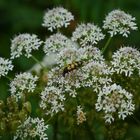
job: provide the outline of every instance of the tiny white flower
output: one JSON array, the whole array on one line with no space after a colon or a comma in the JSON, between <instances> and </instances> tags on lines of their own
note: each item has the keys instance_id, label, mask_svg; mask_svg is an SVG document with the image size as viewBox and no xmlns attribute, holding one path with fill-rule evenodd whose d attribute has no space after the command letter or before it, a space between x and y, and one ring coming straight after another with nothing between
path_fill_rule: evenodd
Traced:
<instances>
[{"instance_id":1,"label":"tiny white flower","mask_svg":"<svg viewBox=\"0 0 140 140\"><path fill-rule=\"evenodd\" d=\"M70 23L71 20L74 20L74 18L72 14L67 10L61 7L57 7L50 10L48 10L45 14L43 20L44 18L43 26L48 28L48 30L53 31L54 29L58 29L62 27L67 27Z\"/></svg>"},{"instance_id":2,"label":"tiny white flower","mask_svg":"<svg viewBox=\"0 0 140 140\"><path fill-rule=\"evenodd\" d=\"M73 41L77 41L79 42L81 46L86 47L90 45L93 46L91 45L97 44L100 40L104 39L104 37L103 33L102 33L100 28L92 23L87 23L89 24L82 24L78 25L78 26L73 33L72 38Z\"/></svg>"},{"instance_id":3,"label":"tiny white flower","mask_svg":"<svg viewBox=\"0 0 140 140\"><path fill-rule=\"evenodd\" d=\"M0 77L3 76L7 75L10 70L11 72L13 68L12 61L11 60L5 59L1 57L0 58Z\"/></svg>"},{"instance_id":4,"label":"tiny white flower","mask_svg":"<svg viewBox=\"0 0 140 140\"><path fill-rule=\"evenodd\" d=\"M106 123L110 123L111 124L114 120L113 116L110 114L106 114L104 118Z\"/></svg>"},{"instance_id":5,"label":"tiny white flower","mask_svg":"<svg viewBox=\"0 0 140 140\"><path fill-rule=\"evenodd\" d=\"M41 100L40 107L44 110L46 111L46 115L50 115L52 116L60 111L63 111L64 109L64 103L63 103L65 100L65 95L63 93L62 89L52 86L47 86L44 91L41 92Z\"/></svg>"},{"instance_id":6,"label":"tiny white flower","mask_svg":"<svg viewBox=\"0 0 140 140\"><path fill-rule=\"evenodd\" d=\"M112 73L116 72L118 74L126 74L124 75L130 77L130 76L135 73L133 72L136 70L138 70L140 75L140 52L136 49L131 47L122 47L114 53L112 57L114 59L111 62L112 66L111 67Z\"/></svg>"},{"instance_id":7,"label":"tiny white flower","mask_svg":"<svg viewBox=\"0 0 140 140\"><path fill-rule=\"evenodd\" d=\"M92 91L95 91L97 94L101 88L102 90L102 88L104 85L108 85L111 81L111 78L110 80L109 75L112 73L109 70L108 66L106 65L104 61L92 61L88 63L82 67L83 73L87 73L86 78L83 74L84 78L84 79L82 83L83 83L84 87L90 87L94 90Z\"/></svg>"},{"instance_id":8,"label":"tiny white flower","mask_svg":"<svg viewBox=\"0 0 140 140\"><path fill-rule=\"evenodd\" d=\"M65 36L60 33L57 33L50 36L50 37L46 39L44 46L44 51L46 54L47 55L60 53L58 52L65 48L74 46L75 45L74 42L73 42Z\"/></svg>"},{"instance_id":9,"label":"tiny white flower","mask_svg":"<svg viewBox=\"0 0 140 140\"><path fill-rule=\"evenodd\" d=\"M43 42L39 40L41 39L38 39L37 35L33 34L31 35L27 33L23 33L25 34L21 34L15 37L11 42L12 42L11 47L11 57L12 59L20 57L21 55L25 55L27 58L31 57L31 52L34 50L38 50L40 46L42 43Z\"/></svg>"},{"instance_id":10,"label":"tiny white flower","mask_svg":"<svg viewBox=\"0 0 140 140\"><path fill-rule=\"evenodd\" d=\"M31 92L33 92L36 87L36 83L38 79L38 78L37 76L33 76L31 73L27 73L26 72L16 75L16 77L11 81L10 86L10 91L12 96L15 96L17 100L20 99L23 95L24 94Z\"/></svg>"},{"instance_id":11,"label":"tiny white flower","mask_svg":"<svg viewBox=\"0 0 140 140\"><path fill-rule=\"evenodd\" d=\"M16 133L14 137L14 140L20 139L23 140L30 138L32 139L37 138L39 138L39 140L48 140L48 139L46 132L47 128L48 130L48 125L45 125L44 119L34 118L29 117L22 123L24 124L22 124L17 128Z\"/></svg>"},{"instance_id":12,"label":"tiny white flower","mask_svg":"<svg viewBox=\"0 0 140 140\"><path fill-rule=\"evenodd\" d=\"M62 67L66 67L65 66L74 62L79 61L82 59L82 53L83 52L79 51L79 49L75 46L74 45L69 47L64 48L60 51L58 55L58 60L60 61L56 62Z\"/></svg>"},{"instance_id":13,"label":"tiny white flower","mask_svg":"<svg viewBox=\"0 0 140 140\"><path fill-rule=\"evenodd\" d=\"M123 36L128 37L128 34L130 34L130 31L133 30L137 30L137 26L135 22L135 17L133 17L129 14L125 13L124 11L120 10L116 9L118 10L114 10L108 14L103 22L104 23L103 28L106 29L107 29L111 36L112 37L117 34L121 34Z\"/></svg>"},{"instance_id":14,"label":"tiny white flower","mask_svg":"<svg viewBox=\"0 0 140 140\"><path fill-rule=\"evenodd\" d=\"M135 109L135 107L133 103L132 102L132 94L123 89L122 88L121 86L115 84L108 86L104 86L102 90L101 89L98 95L97 103L95 105L97 111L103 111L105 115L105 117L104 117L106 122L110 123L115 120L114 116L118 115L118 118L123 119L123 120L129 115L133 114L133 112Z\"/></svg>"}]
</instances>

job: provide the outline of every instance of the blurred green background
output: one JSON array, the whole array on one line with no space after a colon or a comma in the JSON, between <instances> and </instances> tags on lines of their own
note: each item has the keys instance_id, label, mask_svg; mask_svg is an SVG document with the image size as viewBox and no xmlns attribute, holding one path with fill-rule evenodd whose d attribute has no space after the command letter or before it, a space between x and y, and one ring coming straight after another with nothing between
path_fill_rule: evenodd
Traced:
<instances>
[{"instance_id":1,"label":"blurred green background","mask_svg":"<svg viewBox=\"0 0 140 140\"><path fill-rule=\"evenodd\" d=\"M106 14L114 9L120 9L125 11L136 17L138 26L139 28L140 22L140 0L0 0L0 57L4 57L6 58L10 57L10 51L11 39L16 35L20 33L34 33L38 35L42 40L45 40L45 36L51 33L46 29L41 26L43 19L44 12L48 9L50 9L57 6L61 6L67 9L72 12L75 17L75 21L71 25L66 33L70 36L75 27L77 23L86 22L93 22L101 27L102 26L102 22ZM133 46L139 48L140 44L140 34L139 30L131 33L128 38L123 38L118 36L115 40L111 42L112 51L116 49L114 48L120 47L120 44ZM34 63L32 60L21 57L21 58L14 60L15 67L14 72L18 73L22 71L28 70ZM8 90L7 92L9 82L6 79L2 78L0 80L0 99L5 99L8 94ZM130 129L129 134L134 137L134 140L140 140L140 123L138 126L137 123L132 125L132 129ZM41 52L37 52L36 55L40 60L44 54Z\"/></svg>"}]
</instances>

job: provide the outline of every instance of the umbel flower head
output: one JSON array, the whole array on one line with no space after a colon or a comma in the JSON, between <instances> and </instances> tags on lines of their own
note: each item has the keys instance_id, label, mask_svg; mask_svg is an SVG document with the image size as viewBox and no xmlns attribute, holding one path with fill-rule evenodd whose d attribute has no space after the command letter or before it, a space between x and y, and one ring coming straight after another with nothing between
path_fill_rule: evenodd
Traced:
<instances>
[{"instance_id":1,"label":"umbel flower head","mask_svg":"<svg viewBox=\"0 0 140 140\"><path fill-rule=\"evenodd\" d=\"M50 36L50 37L46 39L44 47L44 51L46 54L47 55L51 55L49 54L55 53L55 54L59 53L59 50L60 52L63 48L72 47L74 44L74 42L73 42L65 36L60 33L57 33Z\"/></svg>"},{"instance_id":2,"label":"umbel flower head","mask_svg":"<svg viewBox=\"0 0 140 140\"><path fill-rule=\"evenodd\" d=\"M123 120L129 115L133 114L133 112L135 108L134 104L132 102L132 94L128 92L120 86L115 84L108 86L104 86L100 92L99 91L97 102L95 105L96 105L96 110L99 111L103 111L105 115L104 118L105 118L105 122L110 123L114 121L116 115L118 115L118 118L123 119Z\"/></svg>"},{"instance_id":3,"label":"umbel flower head","mask_svg":"<svg viewBox=\"0 0 140 140\"><path fill-rule=\"evenodd\" d=\"M86 87L90 87L92 88L94 92L98 93L102 88L105 85L109 85L111 82L111 78L108 76L111 74L109 69L107 65L106 65L104 61L92 61L90 62L82 68L84 72L85 74L86 72L86 76L82 83L84 83L82 84Z\"/></svg>"},{"instance_id":4,"label":"umbel flower head","mask_svg":"<svg viewBox=\"0 0 140 140\"><path fill-rule=\"evenodd\" d=\"M1 57L0 58L0 77L3 76L7 75L9 71L10 71L14 68L13 67L11 60L5 59Z\"/></svg>"},{"instance_id":5,"label":"umbel flower head","mask_svg":"<svg viewBox=\"0 0 140 140\"><path fill-rule=\"evenodd\" d=\"M36 82L38 79L38 77L37 76L33 76L31 73L27 73L26 72L16 75L16 77L11 81L10 85L10 89L11 95L16 97L17 100L21 98L22 97L24 96L22 95L30 92L33 92L36 86Z\"/></svg>"},{"instance_id":6,"label":"umbel flower head","mask_svg":"<svg viewBox=\"0 0 140 140\"><path fill-rule=\"evenodd\" d=\"M133 17L129 14L126 14L124 11L120 10L114 10L108 14L103 22L104 23L103 28L108 30L109 34L110 32L111 37L117 34L121 34L123 36L127 37L131 30L137 30L137 26L135 22L135 17Z\"/></svg>"},{"instance_id":7,"label":"umbel flower head","mask_svg":"<svg viewBox=\"0 0 140 140\"><path fill-rule=\"evenodd\" d=\"M21 34L17 36L12 40L11 49L11 57L12 59L17 58L21 56L23 53L27 58L31 57L31 52L34 50L38 50L38 49L42 43L42 41L39 41L41 40L37 38L37 35L33 34L31 35L27 33L23 34Z\"/></svg>"},{"instance_id":8,"label":"umbel flower head","mask_svg":"<svg viewBox=\"0 0 140 140\"><path fill-rule=\"evenodd\" d=\"M111 62L112 66L111 70L114 74L115 71L117 74L123 74L124 72L125 76L130 76L135 73L134 72L136 69L139 73L140 76L140 53L137 49L130 47L122 47L114 53L112 57L114 59Z\"/></svg>"},{"instance_id":9,"label":"umbel flower head","mask_svg":"<svg viewBox=\"0 0 140 140\"><path fill-rule=\"evenodd\" d=\"M72 45L68 47L64 48L59 52L58 57L59 61L57 62L60 67L65 67L67 65L72 63L76 61L80 61L83 57L83 55L81 54L83 54L82 50L79 50L76 45L73 44L73 47Z\"/></svg>"},{"instance_id":10,"label":"umbel flower head","mask_svg":"<svg viewBox=\"0 0 140 140\"><path fill-rule=\"evenodd\" d=\"M64 103L63 103L65 99L65 97L61 88L58 88L54 86L47 86L43 92L42 90L41 97L41 101L40 106L42 109L46 111L46 115L50 115L52 116L60 111L63 111L64 109Z\"/></svg>"},{"instance_id":11,"label":"umbel flower head","mask_svg":"<svg viewBox=\"0 0 140 140\"><path fill-rule=\"evenodd\" d=\"M19 139L23 140L31 138L32 139L40 138L38 139L40 140L47 140L48 138L46 132L47 128L48 130L48 125L45 125L45 123L43 119L35 118L28 117L18 128L14 137L14 140L18 140Z\"/></svg>"},{"instance_id":12,"label":"umbel flower head","mask_svg":"<svg viewBox=\"0 0 140 140\"><path fill-rule=\"evenodd\" d=\"M42 25L43 25L43 26L48 28L48 30L53 31L55 29L57 29L63 27L63 26L66 27L70 24L70 21L74 19L73 15L67 10L61 7L57 7L55 8L54 8L50 10L47 11L44 16L44 21Z\"/></svg>"},{"instance_id":13,"label":"umbel flower head","mask_svg":"<svg viewBox=\"0 0 140 140\"><path fill-rule=\"evenodd\" d=\"M87 23L89 24L82 24L78 25L78 26L73 33L72 38L73 41L77 41L81 44L80 45L84 47L85 46L93 45L99 43L97 42L101 40L105 38L104 37L103 33L102 33L100 28L92 23Z\"/></svg>"}]
</instances>

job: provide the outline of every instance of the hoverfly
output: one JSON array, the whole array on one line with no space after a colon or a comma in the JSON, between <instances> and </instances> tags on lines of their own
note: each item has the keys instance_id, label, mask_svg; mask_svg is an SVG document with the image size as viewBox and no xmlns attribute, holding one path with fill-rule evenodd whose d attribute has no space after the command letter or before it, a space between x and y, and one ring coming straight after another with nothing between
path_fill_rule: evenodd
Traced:
<instances>
[{"instance_id":1,"label":"hoverfly","mask_svg":"<svg viewBox=\"0 0 140 140\"><path fill-rule=\"evenodd\" d=\"M82 65L82 62L78 61L74 61L76 62L72 62L72 63L67 65L63 70L62 76L63 74L64 78L66 74L76 69Z\"/></svg>"}]
</instances>

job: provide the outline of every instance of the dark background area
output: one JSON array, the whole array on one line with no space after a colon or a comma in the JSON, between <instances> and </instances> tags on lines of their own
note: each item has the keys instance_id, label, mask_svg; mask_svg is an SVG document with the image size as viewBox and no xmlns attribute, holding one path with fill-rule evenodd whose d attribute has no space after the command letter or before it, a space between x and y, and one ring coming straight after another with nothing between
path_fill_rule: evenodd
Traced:
<instances>
[{"instance_id":1,"label":"dark background area","mask_svg":"<svg viewBox=\"0 0 140 140\"><path fill-rule=\"evenodd\" d=\"M0 57L10 58L10 51L11 39L16 35L23 33L32 33L36 34L43 40L45 40L45 37L51 33L47 29L42 27L43 17L45 11L54 7L61 6L67 9L72 12L75 17L75 21L69 26L68 30L64 31L69 37L76 26L76 24L83 22L93 22L101 27L103 23L103 20L108 13L114 9L120 9L136 17L136 21L139 29L140 23L140 0L0 0ZM139 30L130 34L128 38L122 38L121 36L117 36L111 43L110 46L113 52L116 48L120 48L120 44L125 45L133 46L139 49L140 43L140 34ZM28 70L34 64L33 60L27 59L23 57L16 59L13 63L15 64L14 73L10 73L13 77L15 73L19 73L22 71ZM0 99L6 99L6 96L9 94L7 90L8 89L9 81L4 78L0 78ZM134 136L134 140L140 138L140 124L138 125L134 125L130 131L130 136ZM40 51L35 54L40 60L44 54ZM104 40L102 44L105 44ZM105 40L108 38L106 36Z\"/></svg>"}]
</instances>

